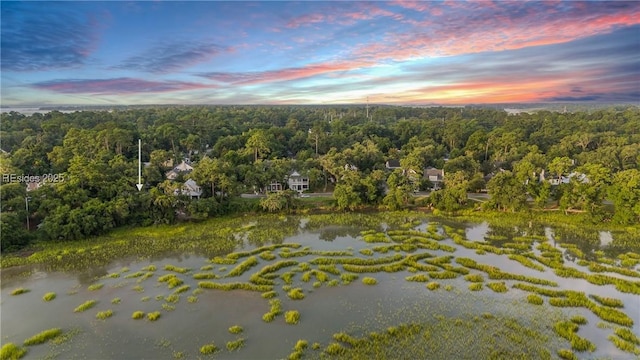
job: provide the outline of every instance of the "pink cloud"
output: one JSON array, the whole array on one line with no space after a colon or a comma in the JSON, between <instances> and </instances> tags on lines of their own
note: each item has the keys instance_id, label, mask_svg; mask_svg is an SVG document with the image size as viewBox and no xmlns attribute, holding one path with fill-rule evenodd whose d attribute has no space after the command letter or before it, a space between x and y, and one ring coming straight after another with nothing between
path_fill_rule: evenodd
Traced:
<instances>
[{"instance_id":1,"label":"pink cloud","mask_svg":"<svg viewBox=\"0 0 640 360\"><path fill-rule=\"evenodd\" d=\"M233 73L221 73L221 72L202 74L206 78L216 81L238 85L246 85L302 79L314 76L352 70L371 66L371 63L363 62L338 62L334 63L320 63L299 67L257 72Z\"/></svg>"},{"instance_id":2,"label":"pink cloud","mask_svg":"<svg viewBox=\"0 0 640 360\"><path fill-rule=\"evenodd\" d=\"M452 12L446 13L450 20L435 23L428 19L421 21L414 21L415 28L408 32L387 34L384 40L374 44L363 45L354 51L354 55L359 58L384 60L389 59L399 61L418 57L451 56L489 51L513 50L528 47L563 43L599 34L610 32L620 27L640 24L640 6L633 6L627 9L603 11L597 11L579 7L575 11L562 14L555 14L555 8L548 9L549 5L545 3L544 12L539 13L537 8L526 6L530 3L520 4L505 3L506 9L496 12L493 8L499 6L489 2L470 3L454 1L456 7L475 7L473 17L466 17L464 11L456 15ZM406 6L416 6L426 9L427 5L402 2ZM489 12L481 11L487 7L492 8Z\"/></svg>"}]
</instances>

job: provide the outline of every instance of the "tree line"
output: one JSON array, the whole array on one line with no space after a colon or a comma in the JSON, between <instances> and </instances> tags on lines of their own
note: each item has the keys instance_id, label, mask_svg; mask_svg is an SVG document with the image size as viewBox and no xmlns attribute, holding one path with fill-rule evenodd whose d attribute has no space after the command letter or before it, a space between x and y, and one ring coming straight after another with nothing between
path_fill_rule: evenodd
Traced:
<instances>
[{"instance_id":1,"label":"tree line","mask_svg":"<svg viewBox=\"0 0 640 360\"><path fill-rule=\"evenodd\" d=\"M240 193L263 192L272 181L283 181L294 170L307 175L312 190L333 192L337 210L354 210L367 206L397 209L416 204L415 191L431 189L432 184L422 176L426 166L445 170L443 187L417 203L450 212L470 206L466 192L487 191L491 198L483 206L504 211L556 207L567 212L584 211L596 221L610 220L626 224L640 222L640 109L631 106L570 113L542 111L507 114L504 110L476 107L413 107L371 106L367 112L363 106L178 106L153 108L38 113L28 116L14 112L2 114L0 169L1 174L60 174L64 181L48 184L27 193L25 184L4 182L0 185L2 249L20 248L33 239L52 240L82 238L106 232L116 227L171 223L184 219L201 219L234 211L257 210L278 211L296 206L292 192L271 194L257 207L256 203L237 200ZM166 180L165 173L184 158L190 159L195 170L174 180ZM194 200L179 194L180 185L189 177L202 186L202 198ZM136 191L138 158L137 138L142 140L144 191ZM400 168L391 171L384 166L387 160L399 160ZM550 185L555 176L559 185ZM539 181L543 171L547 180Z\"/></svg>"}]
</instances>

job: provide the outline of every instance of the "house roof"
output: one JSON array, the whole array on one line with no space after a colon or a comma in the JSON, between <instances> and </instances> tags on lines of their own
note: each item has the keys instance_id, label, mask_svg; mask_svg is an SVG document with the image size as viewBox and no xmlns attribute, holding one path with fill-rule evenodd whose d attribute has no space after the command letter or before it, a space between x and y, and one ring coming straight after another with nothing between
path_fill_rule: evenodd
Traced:
<instances>
[{"instance_id":1,"label":"house roof","mask_svg":"<svg viewBox=\"0 0 640 360\"><path fill-rule=\"evenodd\" d=\"M185 172L192 171L193 169L193 167L188 164L183 160L180 164L175 167L174 168L173 170L177 172Z\"/></svg>"},{"instance_id":2,"label":"house roof","mask_svg":"<svg viewBox=\"0 0 640 360\"><path fill-rule=\"evenodd\" d=\"M399 168L401 167L400 160L396 159L391 159L386 162L386 167L390 169L395 168Z\"/></svg>"}]
</instances>

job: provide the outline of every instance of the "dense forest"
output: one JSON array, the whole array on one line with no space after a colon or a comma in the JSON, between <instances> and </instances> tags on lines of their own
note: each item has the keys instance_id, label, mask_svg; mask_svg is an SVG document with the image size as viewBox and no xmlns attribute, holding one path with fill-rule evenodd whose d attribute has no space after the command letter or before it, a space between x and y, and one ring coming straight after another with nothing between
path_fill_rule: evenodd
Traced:
<instances>
[{"instance_id":1,"label":"dense forest","mask_svg":"<svg viewBox=\"0 0 640 360\"><path fill-rule=\"evenodd\" d=\"M234 211L277 211L295 206L297 199L292 191L270 193L259 202L238 201L241 193L264 193L270 183L283 181L295 170L309 178L310 191L333 192L335 208L345 211L368 207L398 209L417 204L450 213L470 206L467 192L487 191L491 198L483 204L485 209L512 211L547 209L586 213L595 221L611 221L624 224L640 223L640 109L633 107L570 113L544 111L510 114L502 110L470 107L458 108L435 107L427 108L379 106L251 106L163 107L140 109L38 113L28 116L14 112L2 114L0 169L4 179L0 188L2 250L18 249L33 240L77 239L104 233L115 227L171 223L184 219L201 219ZM433 188L434 184L422 175L426 167L444 169L444 183L426 197L416 199L414 192ZM190 178L202 186L202 196L197 200L181 194L180 187ZM194 169L169 181L165 173L186 158ZM48 181L30 191L20 175L46 175ZM142 191L138 191L138 138L142 145ZM393 170L384 166L389 160L399 162Z\"/></svg>"}]
</instances>

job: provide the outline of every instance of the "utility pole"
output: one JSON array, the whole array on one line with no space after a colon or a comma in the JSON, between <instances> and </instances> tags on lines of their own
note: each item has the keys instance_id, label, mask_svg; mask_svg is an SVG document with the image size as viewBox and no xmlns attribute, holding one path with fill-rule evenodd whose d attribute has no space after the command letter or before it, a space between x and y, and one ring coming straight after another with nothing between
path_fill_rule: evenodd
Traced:
<instances>
[{"instance_id":1,"label":"utility pole","mask_svg":"<svg viewBox=\"0 0 640 360\"><path fill-rule=\"evenodd\" d=\"M29 210L28 205L29 197L27 196L25 196L25 201L26 213L26 218L27 230L30 230Z\"/></svg>"}]
</instances>

